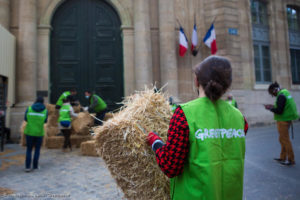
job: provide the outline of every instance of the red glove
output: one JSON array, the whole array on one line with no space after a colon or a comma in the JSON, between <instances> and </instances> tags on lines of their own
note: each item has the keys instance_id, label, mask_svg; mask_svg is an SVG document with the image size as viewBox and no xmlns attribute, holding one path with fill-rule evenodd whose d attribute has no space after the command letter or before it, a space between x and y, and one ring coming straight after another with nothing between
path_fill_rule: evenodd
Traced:
<instances>
[{"instance_id":1,"label":"red glove","mask_svg":"<svg viewBox=\"0 0 300 200\"><path fill-rule=\"evenodd\" d=\"M147 137L147 141L148 145L152 146L153 143L157 140L162 140L158 135L158 134L154 132L150 132Z\"/></svg>"}]
</instances>

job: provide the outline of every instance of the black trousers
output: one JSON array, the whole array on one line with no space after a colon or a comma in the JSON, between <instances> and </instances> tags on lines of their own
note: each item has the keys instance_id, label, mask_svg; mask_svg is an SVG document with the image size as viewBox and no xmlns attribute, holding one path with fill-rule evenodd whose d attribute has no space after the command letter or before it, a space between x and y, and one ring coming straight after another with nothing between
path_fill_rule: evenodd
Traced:
<instances>
[{"instance_id":1,"label":"black trousers","mask_svg":"<svg viewBox=\"0 0 300 200\"><path fill-rule=\"evenodd\" d=\"M71 149L72 149L70 137L71 135L71 129L64 129L60 130L62 131L64 138L64 143L63 148L65 149L69 147Z\"/></svg>"},{"instance_id":2,"label":"black trousers","mask_svg":"<svg viewBox=\"0 0 300 200\"><path fill-rule=\"evenodd\" d=\"M108 111L106 109L97 113L96 114L96 118L97 118L103 121L106 113ZM102 125L103 123L102 122L95 119L94 121L95 125Z\"/></svg>"}]
</instances>

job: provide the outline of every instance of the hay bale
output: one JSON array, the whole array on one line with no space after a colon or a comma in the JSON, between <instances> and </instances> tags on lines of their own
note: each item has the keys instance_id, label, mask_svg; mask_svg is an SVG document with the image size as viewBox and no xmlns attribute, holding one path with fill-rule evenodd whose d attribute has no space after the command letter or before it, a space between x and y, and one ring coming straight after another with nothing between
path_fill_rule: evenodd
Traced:
<instances>
[{"instance_id":1,"label":"hay bale","mask_svg":"<svg viewBox=\"0 0 300 200\"><path fill-rule=\"evenodd\" d=\"M94 121L94 120L90 115L88 112L80 112L77 117L73 120L72 121L72 131L77 135L89 135L89 130L92 125L93 127Z\"/></svg>"},{"instance_id":2,"label":"hay bale","mask_svg":"<svg viewBox=\"0 0 300 200\"><path fill-rule=\"evenodd\" d=\"M46 142L45 146L50 149L59 149L63 147L64 137L62 136L50 136L52 137L48 137L46 140Z\"/></svg>"},{"instance_id":3,"label":"hay bale","mask_svg":"<svg viewBox=\"0 0 300 200\"><path fill-rule=\"evenodd\" d=\"M62 136L54 136L50 137L47 137L46 140L46 147L50 149L59 149L63 147L64 139L64 137ZM79 148L81 144L81 143L86 141L91 140L91 136L86 136L72 135L71 138L71 143L73 148Z\"/></svg>"},{"instance_id":4,"label":"hay bale","mask_svg":"<svg viewBox=\"0 0 300 200\"><path fill-rule=\"evenodd\" d=\"M58 110L54 107L57 105L51 104L46 104L46 108L48 112L49 117L51 115L58 115Z\"/></svg>"},{"instance_id":5,"label":"hay bale","mask_svg":"<svg viewBox=\"0 0 300 200\"><path fill-rule=\"evenodd\" d=\"M147 134L143 131L157 131L165 142L166 141L171 113L170 107L166 97L161 93L154 93L153 90L147 90L128 97L124 100L124 104L119 113L115 114L113 118L109 120L95 130L96 134L96 147L99 154L106 163L108 168L127 199L169 199L169 180L160 169L156 162L155 154L152 150L150 146L147 145L146 140Z\"/></svg>"},{"instance_id":6,"label":"hay bale","mask_svg":"<svg viewBox=\"0 0 300 200\"><path fill-rule=\"evenodd\" d=\"M81 135L74 135L72 136L71 137L71 141L72 147L80 148L81 143L88 141L92 139L92 136L88 135L83 135L85 136Z\"/></svg>"},{"instance_id":7,"label":"hay bale","mask_svg":"<svg viewBox=\"0 0 300 200\"><path fill-rule=\"evenodd\" d=\"M48 126L54 127L58 127L58 117L60 116L56 115L48 115L48 119L47 122Z\"/></svg>"},{"instance_id":8,"label":"hay bale","mask_svg":"<svg viewBox=\"0 0 300 200\"><path fill-rule=\"evenodd\" d=\"M78 102L78 104L74 106L72 106L75 113L79 113L81 110L81 106Z\"/></svg>"},{"instance_id":9,"label":"hay bale","mask_svg":"<svg viewBox=\"0 0 300 200\"><path fill-rule=\"evenodd\" d=\"M113 113L109 112L107 113L106 113L104 118L103 121L106 121L112 118L113 118Z\"/></svg>"},{"instance_id":10,"label":"hay bale","mask_svg":"<svg viewBox=\"0 0 300 200\"><path fill-rule=\"evenodd\" d=\"M27 122L25 121L23 121L20 128L20 136L21 134L20 145L22 146L26 146L26 138L24 134L24 132Z\"/></svg>"},{"instance_id":11,"label":"hay bale","mask_svg":"<svg viewBox=\"0 0 300 200\"><path fill-rule=\"evenodd\" d=\"M88 141L81 143L80 148L80 152L81 150L82 155L89 156L95 156L97 157L98 155L96 150L95 141L96 140L92 140Z\"/></svg>"},{"instance_id":12,"label":"hay bale","mask_svg":"<svg viewBox=\"0 0 300 200\"><path fill-rule=\"evenodd\" d=\"M54 126L49 126L48 124L47 129L47 136L49 137L56 136L59 132L60 134L60 132L59 128Z\"/></svg>"}]
</instances>

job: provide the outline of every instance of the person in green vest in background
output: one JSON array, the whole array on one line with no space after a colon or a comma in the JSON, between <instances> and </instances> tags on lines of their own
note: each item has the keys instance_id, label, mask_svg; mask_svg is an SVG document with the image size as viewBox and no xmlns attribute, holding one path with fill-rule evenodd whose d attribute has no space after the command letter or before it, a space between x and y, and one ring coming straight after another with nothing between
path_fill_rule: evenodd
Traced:
<instances>
[{"instance_id":1,"label":"person in green vest in background","mask_svg":"<svg viewBox=\"0 0 300 200\"><path fill-rule=\"evenodd\" d=\"M279 141L281 145L281 152L279 158L275 158L273 159L284 165L290 166L295 164L294 152L292 146L289 135L289 128L292 124L292 120L296 120L300 118L297 109L296 104L293 98L290 93L287 89L281 89L279 83L275 82L269 85L268 91L270 95L276 97L275 105L265 105L266 109L274 113L274 120L277 121L277 127L279 134Z\"/></svg>"},{"instance_id":2,"label":"person in green vest in background","mask_svg":"<svg viewBox=\"0 0 300 200\"><path fill-rule=\"evenodd\" d=\"M150 132L147 138L148 143L155 152L157 162L162 171L170 178L170 193L171 199L180 200L184 199L193 200L242 200L243 196L243 182L245 147L245 135L248 129L248 124L240 111L221 99L222 96L230 86L232 81L232 70L230 62L225 57L211 56L196 66L195 70L194 83L199 93L198 98L186 103L179 105L176 109L170 121L167 140L165 145L157 133Z\"/></svg>"},{"instance_id":3,"label":"person in green vest in background","mask_svg":"<svg viewBox=\"0 0 300 200\"><path fill-rule=\"evenodd\" d=\"M78 93L77 92L75 88L73 88L69 91L67 91L63 92L59 98L56 103L56 109L58 109L59 110L63 104L63 100L67 98L69 96L73 96L73 101L75 101L75 100L74 96ZM73 102L70 103L73 104Z\"/></svg>"},{"instance_id":4,"label":"person in green vest in background","mask_svg":"<svg viewBox=\"0 0 300 200\"><path fill-rule=\"evenodd\" d=\"M106 113L107 111L107 105L105 101L100 97L98 95L94 94L90 91L86 91L85 93L85 97L87 98L89 102L89 106L84 108L84 110L91 112L95 112L96 114L96 118L98 118L94 120L95 125L102 125L102 120L103 122ZM99 121L100 119L101 121Z\"/></svg>"},{"instance_id":5,"label":"person in green vest in background","mask_svg":"<svg viewBox=\"0 0 300 200\"><path fill-rule=\"evenodd\" d=\"M169 102L172 113L174 113L177 107L177 104L173 102L173 97L169 97Z\"/></svg>"},{"instance_id":6,"label":"person in green vest in background","mask_svg":"<svg viewBox=\"0 0 300 200\"><path fill-rule=\"evenodd\" d=\"M39 168L38 161L39 161L40 149L42 144L44 133L44 124L47 123L48 113L46 108L44 104L44 100L42 97L38 97L33 105L28 107L25 113L25 115L24 119L27 123L25 129L24 128L24 133L26 137L26 144L27 148L26 150L25 171L30 173L31 169L32 151L33 147L35 147L35 149L32 168L34 169L38 169Z\"/></svg>"},{"instance_id":7,"label":"person in green vest in background","mask_svg":"<svg viewBox=\"0 0 300 200\"><path fill-rule=\"evenodd\" d=\"M234 99L232 94L230 94L227 96L227 100L226 100L228 103L236 108L238 108L237 101Z\"/></svg>"},{"instance_id":8,"label":"person in green vest in background","mask_svg":"<svg viewBox=\"0 0 300 200\"><path fill-rule=\"evenodd\" d=\"M72 117L76 117L79 115L75 113L72 106L71 106L70 102L72 102L72 96L69 96L65 99L63 99L63 104L60 109L59 112L59 116L58 120L59 124L59 129L60 127L62 134L63 132L64 140L63 151L67 151L66 150L69 146L70 151L72 151L72 147L70 138L71 134L71 125Z\"/></svg>"}]
</instances>

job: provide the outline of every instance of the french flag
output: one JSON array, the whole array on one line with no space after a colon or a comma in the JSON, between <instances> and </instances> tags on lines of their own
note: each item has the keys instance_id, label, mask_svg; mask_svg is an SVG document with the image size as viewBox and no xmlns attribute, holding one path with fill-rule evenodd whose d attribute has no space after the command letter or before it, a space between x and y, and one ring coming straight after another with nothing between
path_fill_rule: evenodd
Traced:
<instances>
[{"instance_id":1,"label":"french flag","mask_svg":"<svg viewBox=\"0 0 300 200\"><path fill-rule=\"evenodd\" d=\"M192 34L191 49L192 53L196 48L198 43L197 32L197 28L195 23L194 26Z\"/></svg>"},{"instance_id":2,"label":"french flag","mask_svg":"<svg viewBox=\"0 0 300 200\"><path fill-rule=\"evenodd\" d=\"M184 56L188 48L188 41L186 36L182 27L180 25L179 38L179 54L182 58Z\"/></svg>"},{"instance_id":3,"label":"french flag","mask_svg":"<svg viewBox=\"0 0 300 200\"><path fill-rule=\"evenodd\" d=\"M215 54L217 52L216 37L214 26L213 23L210 28L206 34L203 40L203 41L211 50L211 54Z\"/></svg>"}]
</instances>

